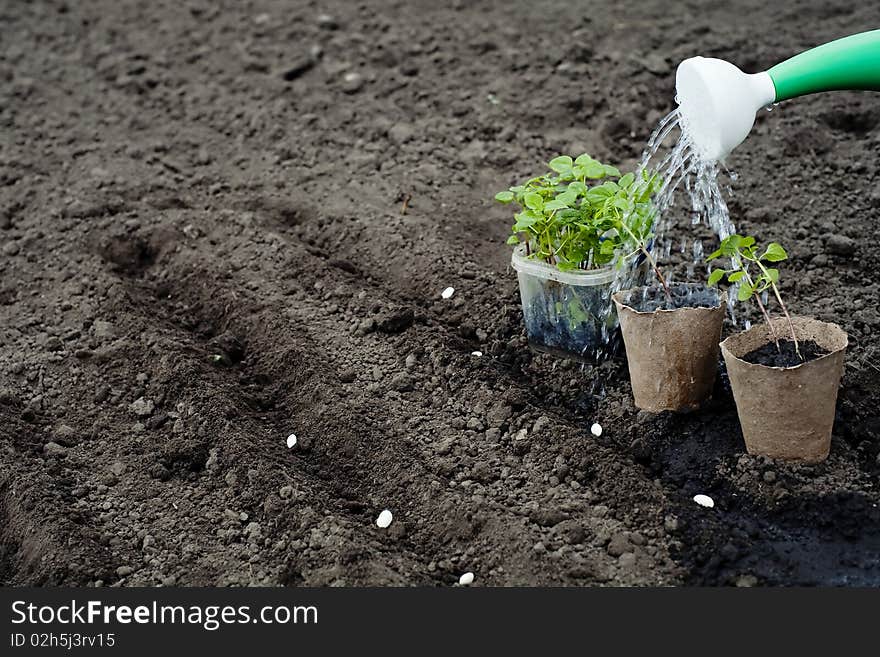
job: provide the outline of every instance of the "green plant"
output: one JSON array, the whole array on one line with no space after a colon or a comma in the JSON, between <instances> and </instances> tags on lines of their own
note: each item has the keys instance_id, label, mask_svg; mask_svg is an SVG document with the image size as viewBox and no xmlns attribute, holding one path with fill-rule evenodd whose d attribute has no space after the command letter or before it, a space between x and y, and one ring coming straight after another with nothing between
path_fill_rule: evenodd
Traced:
<instances>
[{"instance_id":1,"label":"green plant","mask_svg":"<svg viewBox=\"0 0 880 657\"><path fill-rule=\"evenodd\" d=\"M734 234L724 239L717 250L712 253L706 258L707 262L720 257L730 258L731 269L718 268L711 271L708 281L708 286L716 286L725 276L730 284L738 284L737 298L740 302L754 299L768 326L776 347L780 348L779 339L774 329L767 309L761 298L764 292L772 291L788 323L793 344L797 355L801 357L798 340L788 311L778 290L779 270L764 264L785 261L789 255L779 243L771 242L762 253L754 237ZM749 270L750 265L756 267L758 271L753 275Z\"/></svg>"},{"instance_id":2,"label":"green plant","mask_svg":"<svg viewBox=\"0 0 880 657\"><path fill-rule=\"evenodd\" d=\"M548 162L550 172L496 194L495 199L502 203L517 203L521 209L516 214L508 244L524 243L528 257L542 260L563 270L591 269L610 264L618 258L622 261L639 250L645 253L658 275L659 271L646 246L651 238L655 214L650 197L661 186L658 176L644 172L639 176L633 173L622 175L618 169L583 154L574 159L568 156L559 156Z\"/></svg>"}]
</instances>

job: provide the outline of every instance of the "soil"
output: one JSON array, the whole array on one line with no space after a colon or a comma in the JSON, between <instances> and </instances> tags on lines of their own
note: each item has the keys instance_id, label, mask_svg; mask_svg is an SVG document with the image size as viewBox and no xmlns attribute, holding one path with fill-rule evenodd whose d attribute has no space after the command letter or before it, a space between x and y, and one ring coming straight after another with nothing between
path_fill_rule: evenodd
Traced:
<instances>
[{"instance_id":1,"label":"soil","mask_svg":"<svg viewBox=\"0 0 880 657\"><path fill-rule=\"evenodd\" d=\"M638 289L628 294L625 299L625 303L638 312L650 313L659 310L674 310L684 308L718 308L721 301L719 291L701 285L681 283L668 283L668 292L660 285Z\"/></svg>"},{"instance_id":2,"label":"soil","mask_svg":"<svg viewBox=\"0 0 880 657\"><path fill-rule=\"evenodd\" d=\"M880 325L878 284L865 236L880 233L878 96L865 93L819 94L760 113L754 132L727 162L739 174L729 203L739 229L789 249L781 290L795 313L841 323L851 336L830 458L819 466L790 465L747 455L724 376L707 408L685 415L639 413L634 407L622 357L593 369L528 350L507 238L511 218L491 197L563 151L633 166L653 125L672 108L675 64L695 54L727 58L749 71L761 70L808 46L863 29L877 18L866 3L830 6L827 2L704 4L622 0L613 12L586 12L569 1L405 2L121 2L6 2L0 10L0 296L0 582L9 585L450 585L472 570L476 585L880 584ZM667 268L684 281L693 265L678 251ZM681 240L711 236L682 218ZM374 523L385 507L395 515L387 530ZM692 502L698 492L714 498L713 510Z\"/></svg>"},{"instance_id":3,"label":"soil","mask_svg":"<svg viewBox=\"0 0 880 657\"><path fill-rule=\"evenodd\" d=\"M757 349L752 350L743 356L742 360L754 364L764 365L770 367L794 367L828 354L829 352L812 340L799 341L797 350L792 340L780 339L778 346L772 342Z\"/></svg>"}]
</instances>

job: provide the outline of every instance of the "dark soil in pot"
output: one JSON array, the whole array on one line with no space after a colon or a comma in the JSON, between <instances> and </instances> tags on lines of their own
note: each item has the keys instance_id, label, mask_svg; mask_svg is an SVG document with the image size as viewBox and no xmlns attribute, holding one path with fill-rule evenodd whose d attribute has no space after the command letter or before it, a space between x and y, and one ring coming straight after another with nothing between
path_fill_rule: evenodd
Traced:
<instances>
[{"instance_id":1,"label":"dark soil in pot","mask_svg":"<svg viewBox=\"0 0 880 657\"><path fill-rule=\"evenodd\" d=\"M797 348L791 339L780 339L778 345L772 342L751 351L742 356L742 360L750 363L764 365L770 367L793 367L810 361L828 354L828 351L812 340L799 341Z\"/></svg>"}]
</instances>

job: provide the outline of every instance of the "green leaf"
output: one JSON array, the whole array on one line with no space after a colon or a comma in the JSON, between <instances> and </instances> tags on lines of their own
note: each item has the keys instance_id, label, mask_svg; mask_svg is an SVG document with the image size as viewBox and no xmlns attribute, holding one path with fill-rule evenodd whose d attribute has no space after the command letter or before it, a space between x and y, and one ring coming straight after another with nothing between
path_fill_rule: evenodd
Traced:
<instances>
[{"instance_id":1,"label":"green leaf","mask_svg":"<svg viewBox=\"0 0 880 657\"><path fill-rule=\"evenodd\" d=\"M519 244L519 235L514 234L507 238L507 243L512 245Z\"/></svg>"},{"instance_id":2,"label":"green leaf","mask_svg":"<svg viewBox=\"0 0 880 657\"><path fill-rule=\"evenodd\" d=\"M714 269L711 273L708 279L708 286L711 287L717 285L724 277L725 271L722 269Z\"/></svg>"},{"instance_id":3,"label":"green leaf","mask_svg":"<svg viewBox=\"0 0 880 657\"><path fill-rule=\"evenodd\" d=\"M530 209L539 211L543 208L544 204L543 197L536 192L529 192L524 195L524 201L526 206Z\"/></svg>"},{"instance_id":4,"label":"green leaf","mask_svg":"<svg viewBox=\"0 0 880 657\"><path fill-rule=\"evenodd\" d=\"M711 261L715 259L724 255L722 249L718 249L705 258L706 262Z\"/></svg>"},{"instance_id":5,"label":"green leaf","mask_svg":"<svg viewBox=\"0 0 880 657\"><path fill-rule=\"evenodd\" d=\"M788 256L786 250L779 244L775 242L769 244L760 259L770 262L778 262L786 260Z\"/></svg>"},{"instance_id":6,"label":"green leaf","mask_svg":"<svg viewBox=\"0 0 880 657\"><path fill-rule=\"evenodd\" d=\"M767 278L774 284L779 282L779 270L774 268L768 268L766 274Z\"/></svg>"},{"instance_id":7,"label":"green leaf","mask_svg":"<svg viewBox=\"0 0 880 657\"><path fill-rule=\"evenodd\" d=\"M585 153L578 156L574 161L576 165L582 166L595 161L590 155Z\"/></svg>"},{"instance_id":8,"label":"green leaf","mask_svg":"<svg viewBox=\"0 0 880 657\"><path fill-rule=\"evenodd\" d=\"M605 175L618 177L621 175L619 170L613 166L607 165L603 165L603 170L604 168Z\"/></svg>"},{"instance_id":9,"label":"green leaf","mask_svg":"<svg viewBox=\"0 0 880 657\"><path fill-rule=\"evenodd\" d=\"M742 240L742 236L735 234L730 235L721 242L721 247L732 248L738 248Z\"/></svg>"},{"instance_id":10,"label":"green leaf","mask_svg":"<svg viewBox=\"0 0 880 657\"><path fill-rule=\"evenodd\" d=\"M577 192L572 190L567 190L557 196L555 200L561 201L566 205L571 205L575 203L577 198Z\"/></svg>"},{"instance_id":11,"label":"green leaf","mask_svg":"<svg viewBox=\"0 0 880 657\"><path fill-rule=\"evenodd\" d=\"M543 211L550 211L561 210L569 207L569 204L561 198L557 198L548 202L543 205Z\"/></svg>"},{"instance_id":12,"label":"green leaf","mask_svg":"<svg viewBox=\"0 0 880 657\"><path fill-rule=\"evenodd\" d=\"M613 194L614 192L605 187L599 186L600 187L595 187L589 190L586 195L588 200L592 202L599 203L603 201Z\"/></svg>"},{"instance_id":13,"label":"green leaf","mask_svg":"<svg viewBox=\"0 0 880 657\"><path fill-rule=\"evenodd\" d=\"M738 282L743 279L745 275L745 271L739 270L741 271L736 271L732 273L728 276L728 280L730 283L734 283Z\"/></svg>"},{"instance_id":14,"label":"green leaf","mask_svg":"<svg viewBox=\"0 0 880 657\"><path fill-rule=\"evenodd\" d=\"M504 191L497 193L494 197L496 201L506 204L512 202L515 198L514 193L510 191Z\"/></svg>"},{"instance_id":15,"label":"green leaf","mask_svg":"<svg viewBox=\"0 0 880 657\"><path fill-rule=\"evenodd\" d=\"M513 228L515 232L525 231L532 227L540 218L540 217L527 212L520 212L515 215L515 220L516 222Z\"/></svg>"},{"instance_id":16,"label":"green leaf","mask_svg":"<svg viewBox=\"0 0 880 657\"><path fill-rule=\"evenodd\" d=\"M550 169L559 173L564 173L570 171L573 165L573 159L569 156L559 156L550 161L549 164Z\"/></svg>"},{"instance_id":17,"label":"green leaf","mask_svg":"<svg viewBox=\"0 0 880 657\"><path fill-rule=\"evenodd\" d=\"M583 166L584 176L591 179L600 179L606 177L606 166L594 160Z\"/></svg>"},{"instance_id":18,"label":"green leaf","mask_svg":"<svg viewBox=\"0 0 880 657\"><path fill-rule=\"evenodd\" d=\"M746 301L752 297L754 290L748 283L743 283L738 290L737 297L740 302Z\"/></svg>"}]
</instances>

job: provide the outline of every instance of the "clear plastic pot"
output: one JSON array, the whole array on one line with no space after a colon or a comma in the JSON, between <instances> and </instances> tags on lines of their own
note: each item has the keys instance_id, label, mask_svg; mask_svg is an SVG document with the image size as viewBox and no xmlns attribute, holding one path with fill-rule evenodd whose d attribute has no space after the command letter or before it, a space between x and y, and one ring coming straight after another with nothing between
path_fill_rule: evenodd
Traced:
<instances>
[{"instance_id":1,"label":"clear plastic pot","mask_svg":"<svg viewBox=\"0 0 880 657\"><path fill-rule=\"evenodd\" d=\"M617 327L617 319L611 298L613 284L615 280L615 270L610 267L587 271L581 270L563 272L552 265L526 257L524 248L521 244L514 251L510 264L517 272L525 325L530 346L535 349L582 361L593 362L605 351L606 346Z\"/></svg>"}]
</instances>

